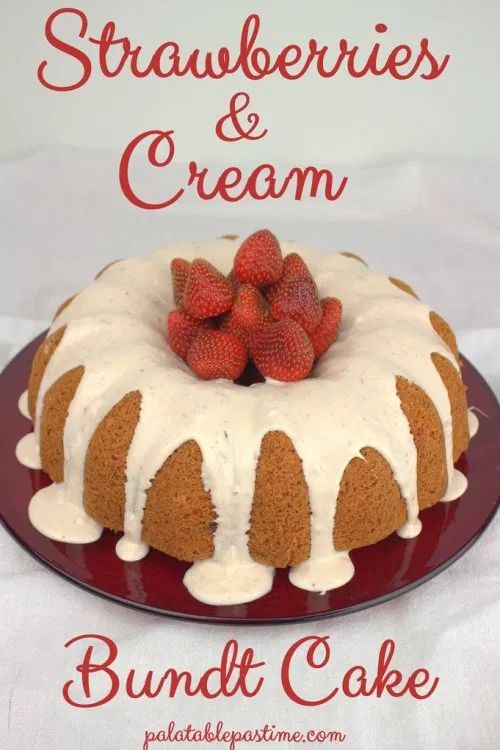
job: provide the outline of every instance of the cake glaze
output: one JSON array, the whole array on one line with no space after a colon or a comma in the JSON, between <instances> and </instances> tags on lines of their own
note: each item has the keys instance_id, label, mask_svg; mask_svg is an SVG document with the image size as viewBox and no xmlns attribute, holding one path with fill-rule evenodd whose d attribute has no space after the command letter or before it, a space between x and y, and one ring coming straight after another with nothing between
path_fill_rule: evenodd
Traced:
<instances>
[{"instance_id":1,"label":"cake glaze","mask_svg":"<svg viewBox=\"0 0 500 750\"><path fill-rule=\"evenodd\" d=\"M19 411L21 415L28 419L31 419L31 417L28 406L28 390L24 390L19 399L18 404Z\"/></svg>"},{"instance_id":2,"label":"cake glaze","mask_svg":"<svg viewBox=\"0 0 500 750\"><path fill-rule=\"evenodd\" d=\"M16 456L19 462L28 468L38 470L42 468L38 444L34 433L27 433L18 443L16 447Z\"/></svg>"},{"instance_id":3,"label":"cake glaze","mask_svg":"<svg viewBox=\"0 0 500 750\"><path fill-rule=\"evenodd\" d=\"M194 597L210 604L235 604L253 600L270 591L274 569L251 558L248 541L257 466L263 438L274 430L289 436L301 460L310 506L310 555L290 571L290 582L303 589L322 592L345 584L355 572L347 550L334 549L336 499L345 469L369 445L378 451L389 464L406 506L406 520L398 532L404 539L418 535L421 527L417 489L417 450L396 389L396 377L402 377L422 389L435 405L443 430L448 488L443 500L455 499L466 489L466 479L453 466L453 430L450 400L446 386L432 360L433 353L445 358L459 373L459 362L430 322L430 309L387 277L373 272L353 256L319 254L295 243L282 243L283 253L299 252L308 265L322 295L341 298L345 314L337 342L318 362L311 378L291 385L269 381L245 388L226 381L200 381L165 343L165 318L174 305L169 269L171 259L204 257L227 274L240 241L224 240L207 243L172 244L147 258L121 261L110 266L57 315L48 335L65 327L63 338L46 366L36 400L34 436L24 438L16 453L23 464L37 456L44 402L52 385L73 368L85 368L64 424L64 480L38 492L31 501L29 512L34 527L53 539L83 543L97 540L102 527L86 513L83 505L85 456L93 434L114 405L132 391L141 395L139 420L129 449L126 464L124 534L117 544L117 553L124 561L142 559L149 549L142 537L144 511L151 482L169 456L187 441L195 440L203 456L202 480L212 500L216 521L213 558L196 561L185 575L185 584Z\"/></svg>"},{"instance_id":4,"label":"cake glaze","mask_svg":"<svg viewBox=\"0 0 500 750\"><path fill-rule=\"evenodd\" d=\"M468 411L468 422L469 432L470 438L474 437L477 433L479 428L479 420L475 412L471 408Z\"/></svg>"}]
</instances>

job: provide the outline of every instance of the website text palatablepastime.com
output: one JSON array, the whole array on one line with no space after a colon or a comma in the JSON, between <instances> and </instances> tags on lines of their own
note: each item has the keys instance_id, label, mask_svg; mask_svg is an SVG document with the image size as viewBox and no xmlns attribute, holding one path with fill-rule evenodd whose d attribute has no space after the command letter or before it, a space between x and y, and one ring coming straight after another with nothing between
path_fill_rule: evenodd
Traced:
<instances>
[{"instance_id":1,"label":"website text palatablepastime.com","mask_svg":"<svg viewBox=\"0 0 500 750\"><path fill-rule=\"evenodd\" d=\"M155 731L146 729L142 750L154 750L162 745L184 743L200 744L204 747L208 744L215 743L224 745L231 750L236 750L242 743L267 743L266 747L272 743L302 744L334 744L343 743L346 739L346 734L338 730L326 729L311 729L303 731L290 729L279 729L273 724L266 724L258 728L237 730L225 728L224 723L220 721L213 725L209 721L201 728L197 728L189 724L181 728L177 727L175 721L170 721L167 728Z\"/></svg>"}]
</instances>

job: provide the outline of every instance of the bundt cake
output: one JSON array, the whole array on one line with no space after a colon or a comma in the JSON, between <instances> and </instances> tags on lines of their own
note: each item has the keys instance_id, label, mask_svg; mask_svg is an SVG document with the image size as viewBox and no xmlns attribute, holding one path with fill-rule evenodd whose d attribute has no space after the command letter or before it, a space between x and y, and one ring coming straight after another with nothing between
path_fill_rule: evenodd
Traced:
<instances>
[{"instance_id":1,"label":"bundt cake","mask_svg":"<svg viewBox=\"0 0 500 750\"><path fill-rule=\"evenodd\" d=\"M298 252L307 264L322 296L331 294L342 301L343 316L338 338L305 379L287 384L270 379L245 387L227 380L200 380L165 343L165 316L175 307L169 267L173 258L195 259L201 255L228 275L240 242L234 236L207 243L171 244L148 257L117 261L107 266L88 287L61 305L34 359L28 386L27 406L35 428L18 446L19 461L44 470L54 483L36 493L28 509L31 522L43 534L60 541L82 543L98 540L103 527L123 534L117 544L117 554L126 561L141 559L151 546L180 560L193 562L183 580L194 598L212 604L244 603L264 595L271 589L274 567L290 567L291 583L309 591L323 592L347 583L354 573L348 551L380 541L395 531L407 539L420 531L419 511L463 494L467 479L453 467L469 443L468 411L454 334L442 318L419 301L406 283L371 271L361 258L351 253L321 254L291 242L280 243L284 254Z\"/></svg>"}]
</instances>

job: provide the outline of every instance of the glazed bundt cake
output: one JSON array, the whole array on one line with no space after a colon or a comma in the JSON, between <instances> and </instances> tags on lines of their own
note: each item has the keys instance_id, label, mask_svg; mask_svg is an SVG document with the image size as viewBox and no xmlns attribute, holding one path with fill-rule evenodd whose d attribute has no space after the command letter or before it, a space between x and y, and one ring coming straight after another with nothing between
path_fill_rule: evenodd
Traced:
<instances>
[{"instance_id":1,"label":"glazed bundt cake","mask_svg":"<svg viewBox=\"0 0 500 750\"><path fill-rule=\"evenodd\" d=\"M194 597L213 604L248 602L265 594L271 589L274 567L290 567L290 582L306 590L322 592L346 583L354 575L349 550L378 542L396 531L403 537L414 537L420 529L419 511L464 493L467 481L453 465L469 444L467 403L454 334L442 318L419 301L407 283L372 272L360 258L351 253L321 254L291 242L280 243L284 253L298 253L306 262L322 296L331 295L342 301L343 315L337 341L316 364L309 378L287 384L270 379L245 387L227 380L201 380L169 349L165 339L165 317L175 306L169 268L173 258L205 258L228 275L240 243L236 237L208 243L172 244L144 259L120 260L106 267L91 284L59 307L50 331L34 357L28 390L28 407L35 429L17 447L20 461L45 471L54 483L35 494L29 507L30 520L40 532L56 540L77 543L97 541L103 527L122 533L116 552L125 560L138 560L147 553L149 545L180 560L193 562L184 581Z\"/></svg>"}]
</instances>

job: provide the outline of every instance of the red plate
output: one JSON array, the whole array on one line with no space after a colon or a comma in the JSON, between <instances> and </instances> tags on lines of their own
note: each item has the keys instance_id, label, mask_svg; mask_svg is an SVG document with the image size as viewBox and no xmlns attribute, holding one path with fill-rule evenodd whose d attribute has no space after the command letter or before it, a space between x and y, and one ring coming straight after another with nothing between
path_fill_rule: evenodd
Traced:
<instances>
[{"instance_id":1,"label":"red plate","mask_svg":"<svg viewBox=\"0 0 500 750\"><path fill-rule=\"evenodd\" d=\"M302 591L289 583L286 571L277 571L272 591L261 599L247 604L215 607L201 603L191 597L182 582L187 565L154 550L140 562L124 563L115 554L116 535L106 530L98 542L87 545L69 545L48 540L33 528L28 519L27 507L34 491L49 483L47 476L40 471L31 471L18 464L14 447L29 428L29 422L18 413L18 399L26 384L33 355L42 337L38 337L11 362L0 376L0 450L2 473L1 518L7 530L32 555L59 574L85 589L120 603L167 616L216 622L267 623L304 620L350 613L385 601L406 592L439 573L462 555L479 537L493 517L498 504L498 476L495 472L500 445L500 408L494 395L480 375L468 362L464 361L464 379L468 386L469 403L479 410L480 428L466 456L457 465L468 477L469 487L461 499L448 503L440 503L422 513L423 530L415 540L402 540L395 533L383 542L351 552L356 574L347 585L323 595Z\"/></svg>"}]
</instances>

